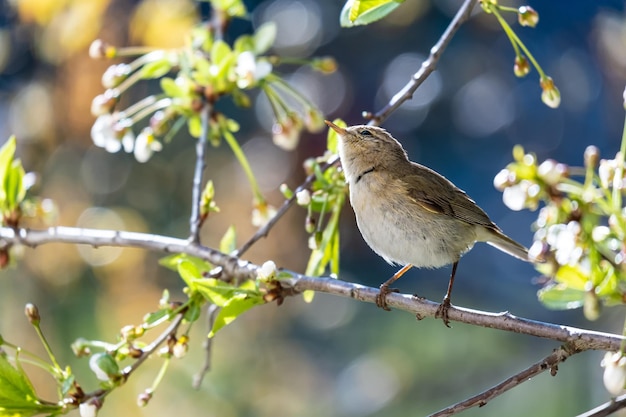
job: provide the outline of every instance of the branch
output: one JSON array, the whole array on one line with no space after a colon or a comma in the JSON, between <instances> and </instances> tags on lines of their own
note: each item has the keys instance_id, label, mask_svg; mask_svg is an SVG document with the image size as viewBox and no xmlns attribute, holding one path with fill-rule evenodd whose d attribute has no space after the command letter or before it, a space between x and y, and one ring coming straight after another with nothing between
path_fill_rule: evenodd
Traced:
<instances>
[{"instance_id":1,"label":"branch","mask_svg":"<svg viewBox=\"0 0 626 417\"><path fill-rule=\"evenodd\" d=\"M395 95L392 98L386 106L375 114L370 116L372 125L379 125L391 115L404 102L412 98L413 94L417 89L435 69L439 60L441 55L448 45L452 38L464 22L470 18L471 12L475 6L478 0L465 0L463 4L436 44L431 49L429 57L423 63L419 70L412 76L410 81Z\"/></svg>"},{"instance_id":2,"label":"branch","mask_svg":"<svg viewBox=\"0 0 626 417\"><path fill-rule=\"evenodd\" d=\"M526 369L508 378L502 382L487 390L479 394L468 399L441 410L428 417L441 417L453 415L477 406L481 407L487 404L490 400L527 381L533 377L549 369L552 376L556 375L558 363L563 362L572 355L581 352L566 345L557 349L551 354L542 360L532 365Z\"/></svg>"},{"instance_id":3,"label":"branch","mask_svg":"<svg viewBox=\"0 0 626 417\"><path fill-rule=\"evenodd\" d=\"M578 417L603 417L608 416L612 414L621 409L626 408L626 394L614 398L610 401L595 408L577 416Z\"/></svg>"},{"instance_id":4,"label":"branch","mask_svg":"<svg viewBox=\"0 0 626 417\"><path fill-rule=\"evenodd\" d=\"M170 253L183 253L205 259L215 265L221 267L225 276L243 280L256 278L259 266L220 252L214 249L190 243L185 240L150 234L64 227L57 227L43 230L14 229L0 226L0 244L9 245L20 244L31 247L54 242L91 245L95 247L102 246L132 247L155 250ZM517 317L507 312L492 313L452 306L449 311L449 320L473 325L534 336L566 343L576 350L595 350L616 351L625 338L621 336L543 322ZM331 278L306 276L291 272L293 278L279 280L280 284L285 288L284 295L291 295L308 290L312 290L374 303L378 289ZM406 294L393 293L388 295L387 300L389 306L415 314L419 319L435 316L439 303Z\"/></svg>"},{"instance_id":5,"label":"branch","mask_svg":"<svg viewBox=\"0 0 626 417\"><path fill-rule=\"evenodd\" d=\"M280 208L272 218L262 227L246 242L238 249L231 254L232 256L239 257L261 238L266 237L271 229L280 219L293 205L297 198L297 193L305 189L309 188L316 178L316 174L310 174L301 185L297 187L292 197L287 200L285 200ZM322 173L338 162L339 158L336 154L326 162L320 165L320 170Z\"/></svg>"},{"instance_id":6,"label":"branch","mask_svg":"<svg viewBox=\"0 0 626 417\"><path fill-rule=\"evenodd\" d=\"M192 197L190 221L190 232L189 241L195 244L200 243L200 229L202 222L200 211L200 207L202 195L202 186L203 174L206 166L205 157L209 127L209 120L211 109L211 105L207 102L201 110L201 125L202 127L200 136L197 141L196 146L196 160L192 188Z\"/></svg>"}]
</instances>

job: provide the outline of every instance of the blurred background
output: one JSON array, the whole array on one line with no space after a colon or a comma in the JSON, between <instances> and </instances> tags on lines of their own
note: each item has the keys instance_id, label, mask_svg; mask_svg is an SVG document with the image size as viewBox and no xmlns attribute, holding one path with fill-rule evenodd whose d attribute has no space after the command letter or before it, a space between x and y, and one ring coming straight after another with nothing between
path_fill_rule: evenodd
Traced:
<instances>
[{"instance_id":1,"label":"blurred background","mask_svg":"<svg viewBox=\"0 0 626 417\"><path fill-rule=\"evenodd\" d=\"M196 324L187 358L175 362L147 408L136 407L136 396L151 385L161 360L146 364L124 386L109 397L100 415L307 416L422 416L473 395L548 355L557 343L456 324L449 330L439 320L420 320L399 311L388 313L355 301L319 294L310 305L294 297L278 308L275 304L255 308L219 334L214 343L213 367L198 392L191 388L191 377L202 364L205 328ZM513 73L514 52L494 17L479 13L457 33L430 79L383 125L402 141L411 158L443 174L471 195L509 235L528 246L532 240L531 225L537 213L508 211L491 182L496 173L512 160L511 149L517 143L539 156L581 166L586 145L597 145L605 157L613 157L619 146L624 120L623 93L626 76L626 20L623 1L611 0L530 3L541 15L537 29L515 29L560 89L563 103L556 111L542 104L536 71L519 80ZM189 0L0 0L0 142L15 133L25 168L40 175L34 193L55 200L59 210L54 224L156 233L183 238L187 236L194 141L183 133L145 164L138 164L130 154L109 154L92 144L89 132L94 120L89 111L92 98L103 91L101 74L112 62L90 60L86 50L96 37L115 45L181 46L186 32L208 13L208 4ZM279 26L274 53L289 56L333 55L340 70L324 77L307 69L285 68L284 76L317 103L328 118L341 117L350 124L362 123L361 111L377 111L402 87L417 69L460 5L460 0L409 0L383 21L367 27L339 28L340 0L246 0L251 19L233 22L229 39L271 20ZM162 254L133 249L76 247L56 244L25 250L17 267L0 272L0 333L6 340L43 353L22 311L26 302L39 305L45 330L61 362L71 365L86 391L98 386L85 359L74 358L68 345L77 338L112 340L123 325L140 323L144 313L155 310L164 287L182 300L181 283L177 275L156 265ZM620 333L624 322L623 308L606 309L598 322L586 322L581 311L549 312L537 301L534 269L480 243L461 261L455 287L454 304L491 311L507 311L529 318ZM578 414L610 398L601 383L600 352L587 352L567 360L555 378L543 374L481 408L464 413L468 416L549 416ZM304 136L297 150L288 153L271 144L271 117L264 99L258 98L247 112L224 104L222 110L242 123L239 138L270 203L278 207L283 200L278 188L283 181L295 188L303 179L302 161L325 151L325 134ZM242 171L226 147L210 149L207 176L215 181L217 203L223 211L210 217L203 230L203 243L215 247L230 224L235 224L240 245L255 231L250 222L252 195ZM257 264L269 259L289 269L304 271L309 253L302 209L295 208L245 256ZM356 227L351 209L347 205L342 220L341 279L376 286L396 271L366 247ZM443 298L450 269L411 271L399 282L400 289L436 300ZM55 399L52 381L29 368L44 398ZM158 88L158 82L145 82L134 89L139 98Z\"/></svg>"}]
</instances>

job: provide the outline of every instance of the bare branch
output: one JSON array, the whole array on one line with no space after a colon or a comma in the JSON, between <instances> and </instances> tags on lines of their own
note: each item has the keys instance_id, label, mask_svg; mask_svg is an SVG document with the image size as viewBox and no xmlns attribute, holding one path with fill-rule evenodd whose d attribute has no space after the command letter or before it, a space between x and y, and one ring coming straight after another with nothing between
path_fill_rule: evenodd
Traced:
<instances>
[{"instance_id":1,"label":"bare branch","mask_svg":"<svg viewBox=\"0 0 626 417\"><path fill-rule=\"evenodd\" d=\"M50 228L46 230L15 229L0 226L0 244L9 245L20 244L32 247L48 243L64 243L85 244L95 246L112 246L141 248L173 253L183 253L206 259L216 266L222 267L224 276L240 280L255 279L259 266L207 247L191 244L185 240L149 234L63 227ZM592 331L517 317L507 312L492 313L452 306L449 311L449 319L453 321L544 338L566 343L578 350L600 350L617 351L624 337L617 335ZM374 303L378 289L324 277L312 277L291 273L293 278L279 281L285 289L285 296L309 290L317 291ZM389 306L415 314L417 318L435 317L439 303L410 295L391 293L387 298Z\"/></svg>"},{"instance_id":2,"label":"bare branch","mask_svg":"<svg viewBox=\"0 0 626 417\"><path fill-rule=\"evenodd\" d=\"M621 409L626 408L626 394L620 396L615 398L610 401L595 408L577 416L578 417L605 417L610 415Z\"/></svg>"},{"instance_id":3,"label":"bare branch","mask_svg":"<svg viewBox=\"0 0 626 417\"><path fill-rule=\"evenodd\" d=\"M207 142L209 127L209 121L211 110L211 105L206 102L201 112L201 125L202 127L200 136L197 141L196 146L196 160L192 188L192 197L190 221L190 232L189 241L195 244L200 243L200 230L202 222L200 211L200 207L202 194L202 189L203 175L206 165L205 157L207 146Z\"/></svg>"},{"instance_id":4,"label":"bare branch","mask_svg":"<svg viewBox=\"0 0 626 417\"><path fill-rule=\"evenodd\" d=\"M441 410L428 417L442 417L457 414L470 408L485 406L490 400L527 381L531 378L549 369L552 375L556 375L558 363L563 362L572 355L581 352L566 345L561 347L545 358L522 371L508 378L502 382L487 390L479 394L468 399Z\"/></svg>"},{"instance_id":5,"label":"bare branch","mask_svg":"<svg viewBox=\"0 0 626 417\"><path fill-rule=\"evenodd\" d=\"M439 60L441 55L448 45L452 38L464 22L470 18L471 13L478 0L465 0L463 4L436 44L431 49L429 57L423 63L419 70L412 76L410 81L396 94L392 97L389 103L382 109L372 116L371 125L379 125L391 115L404 102L412 98L413 94L417 89L435 69Z\"/></svg>"},{"instance_id":6,"label":"bare branch","mask_svg":"<svg viewBox=\"0 0 626 417\"><path fill-rule=\"evenodd\" d=\"M294 192L293 196L284 202L280 208L272 218L262 227L246 242L238 249L230 255L237 257L241 256L244 253L255 243L262 238L267 236L272 227L273 227L295 202L297 197L296 196L298 192L309 188L316 178L315 174L311 174L306 179ZM322 173L339 161L337 154L328 161L320 166L320 170Z\"/></svg>"}]
</instances>

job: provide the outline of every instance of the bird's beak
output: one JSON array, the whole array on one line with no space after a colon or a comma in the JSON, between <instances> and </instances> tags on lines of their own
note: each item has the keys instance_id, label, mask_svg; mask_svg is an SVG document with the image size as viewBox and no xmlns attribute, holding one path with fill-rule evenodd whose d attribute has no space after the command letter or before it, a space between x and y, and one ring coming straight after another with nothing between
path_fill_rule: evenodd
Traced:
<instances>
[{"instance_id":1,"label":"bird's beak","mask_svg":"<svg viewBox=\"0 0 626 417\"><path fill-rule=\"evenodd\" d=\"M325 119L325 123L336 132L340 135L346 135L347 133L346 129L343 128L338 126L330 121L326 120Z\"/></svg>"}]
</instances>

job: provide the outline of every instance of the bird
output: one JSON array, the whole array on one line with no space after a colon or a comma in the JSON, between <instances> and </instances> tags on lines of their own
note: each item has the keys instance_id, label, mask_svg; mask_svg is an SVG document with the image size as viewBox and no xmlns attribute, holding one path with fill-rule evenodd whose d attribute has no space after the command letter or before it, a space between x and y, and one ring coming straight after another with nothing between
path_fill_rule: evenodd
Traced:
<instances>
[{"instance_id":1,"label":"bird","mask_svg":"<svg viewBox=\"0 0 626 417\"><path fill-rule=\"evenodd\" d=\"M389 287L412 267L425 268L438 268L452 263L452 268L447 291L435 315L449 327L448 311L451 305L451 295L455 276L460 258L478 242L485 242L518 259L530 262L527 248L506 235L466 193L436 171L410 160L401 143L383 128L366 125L359 125L343 128L329 121L324 122L339 135L338 152L345 178L349 188L350 202L355 214L358 228L368 246L388 263L403 267L381 285L375 301L378 307L389 310L386 299L388 294L395 291Z\"/></svg>"}]
</instances>

